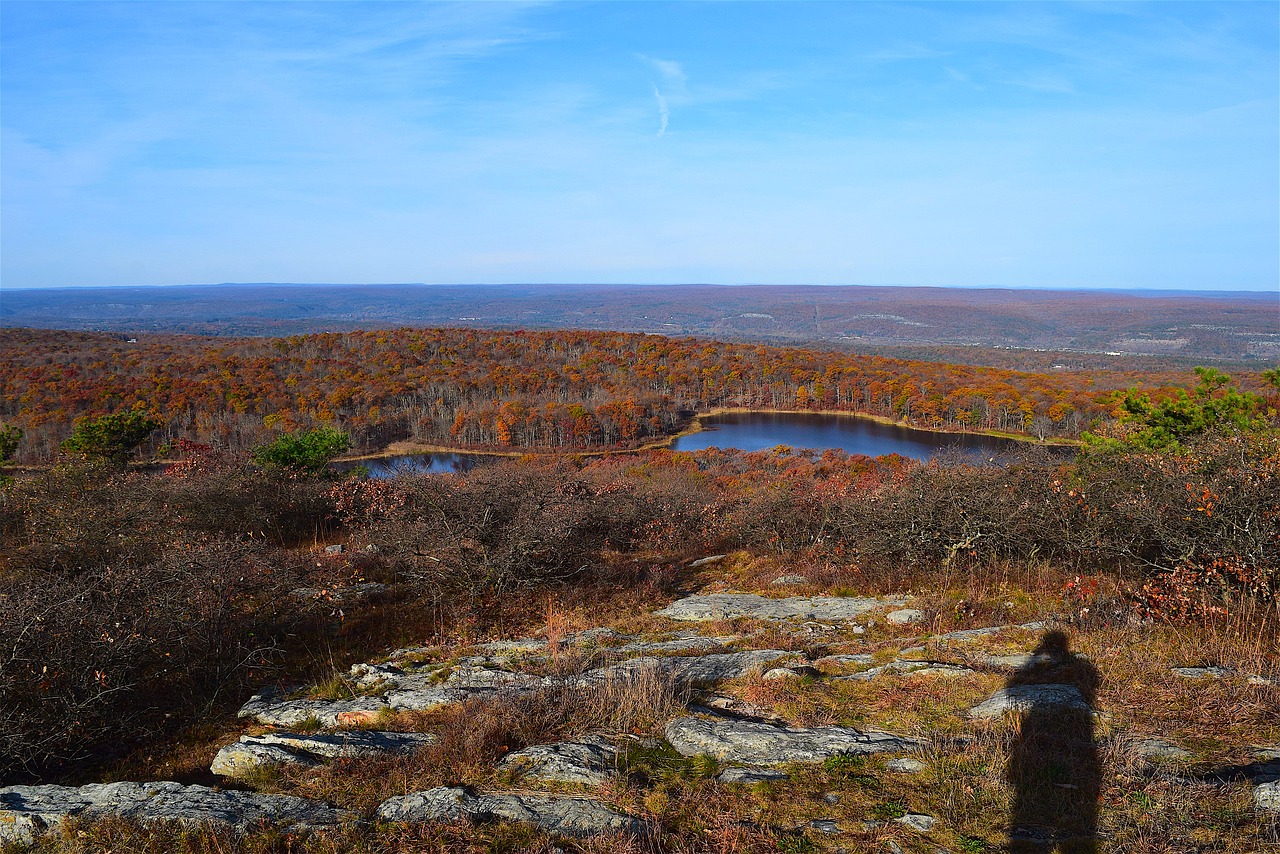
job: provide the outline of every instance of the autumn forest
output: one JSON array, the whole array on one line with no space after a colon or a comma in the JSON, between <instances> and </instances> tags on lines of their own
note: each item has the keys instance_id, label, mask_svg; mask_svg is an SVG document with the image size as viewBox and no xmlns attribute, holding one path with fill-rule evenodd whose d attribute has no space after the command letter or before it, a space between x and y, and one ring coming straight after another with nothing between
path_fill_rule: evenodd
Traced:
<instances>
[{"instance_id":1,"label":"autumn forest","mask_svg":"<svg viewBox=\"0 0 1280 854\"><path fill-rule=\"evenodd\" d=\"M174 335L145 336L135 341L122 335L25 330L0 330L0 417L25 431L19 462L40 463L51 459L77 419L122 410L143 410L164 426L152 437L152 451L182 438L243 451L280 433L329 424L350 433L354 448L367 454L399 440L446 447L576 449L632 447L677 433L692 414L722 407L863 413L926 429L1005 432L1044 438L1073 438L1115 409L1117 390L1137 386L1157 391L1187 385L1186 372L1064 371L1038 373L795 348L604 332L402 329L391 331L311 334L281 338L215 339ZM1235 379L1245 388L1262 388L1260 377L1240 373Z\"/></svg>"}]
</instances>

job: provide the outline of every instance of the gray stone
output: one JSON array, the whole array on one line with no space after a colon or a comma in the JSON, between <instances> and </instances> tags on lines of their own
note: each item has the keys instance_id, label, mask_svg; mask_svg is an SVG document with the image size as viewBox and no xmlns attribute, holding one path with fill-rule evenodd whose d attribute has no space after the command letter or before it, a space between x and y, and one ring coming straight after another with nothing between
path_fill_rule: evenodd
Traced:
<instances>
[{"instance_id":1,"label":"gray stone","mask_svg":"<svg viewBox=\"0 0 1280 854\"><path fill-rule=\"evenodd\" d=\"M801 674L793 670L785 668L774 668L765 672L761 678L765 681L797 681L802 678Z\"/></svg>"},{"instance_id":2,"label":"gray stone","mask_svg":"<svg viewBox=\"0 0 1280 854\"><path fill-rule=\"evenodd\" d=\"M359 697L347 700L280 700L275 693L267 692L252 696L238 712L238 719L246 719L273 726L295 727L313 720L323 727L332 727L344 724L361 724L371 722L388 707L388 702L380 697Z\"/></svg>"},{"instance_id":3,"label":"gray stone","mask_svg":"<svg viewBox=\"0 0 1280 854\"><path fill-rule=\"evenodd\" d=\"M229 826L243 832L262 822L302 829L325 827L355 817L324 803L286 795L267 795L238 791L220 791L202 786L186 786L173 782L117 782L76 787L52 786L16 786L0 789L0 843L31 843L43 833L55 829L69 817L101 818L117 816L144 822L171 820L189 824L210 823Z\"/></svg>"},{"instance_id":4,"label":"gray stone","mask_svg":"<svg viewBox=\"0 0 1280 854\"><path fill-rule=\"evenodd\" d=\"M725 593L692 596L677 601L656 613L669 619L685 621L707 621L746 617L768 620L783 620L792 619L845 621L854 619L883 606L905 604L905 599L897 598L817 597L794 597L774 599L754 594L733 594Z\"/></svg>"},{"instance_id":5,"label":"gray stone","mask_svg":"<svg viewBox=\"0 0 1280 854\"><path fill-rule=\"evenodd\" d=\"M503 688L537 688L545 681L541 677L489 667L487 659L484 664L476 665L463 664L455 667L442 684L447 687L466 691L481 690L495 690ZM407 687L404 680L400 680L397 687Z\"/></svg>"},{"instance_id":6,"label":"gray stone","mask_svg":"<svg viewBox=\"0 0 1280 854\"><path fill-rule=\"evenodd\" d=\"M901 757L890 760L886 764L887 770L902 773L918 773L926 770L928 766L919 760L909 757Z\"/></svg>"},{"instance_id":7,"label":"gray stone","mask_svg":"<svg viewBox=\"0 0 1280 854\"><path fill-rule=\"evenodd\" d=\"M695 560L689 563L688 566L695 568L718 562L728 556L724 554L718 554Z\"/></svg>"},{"instance_id":8,"label":"gray stone","mask_svg":"<svg viewBox=\"0 0 1280 854\"><path fill-rule=\"evenodd\" d=\"M1017 625L1007 625L955 631L938 636L937 640L950 640L967 641L996 634L1000 632L1012 629L1021 629L1029 631L1040 631L1047 628L1047 623L1040 621Z\"/></svg>"},{"instance_id":9,"label":"gray stone","mask_svg":"<svg viewBox=\"0 0 1280 854\"><path fill-rule=\"evenodd\" d=\"M922 814L909 813L895 820L895 821L920 833L927 833L933 828L937 821L934 817Z\"/></svg>"},{"instance_id":10,"label":"gray stone","mask_svg":"<svg viewBox=\"0 0 1280 854\"><path fill-rule=\"evenodd\" d=\"M841 829L837 821L829 819L813 819L808 822L806 826L811 829L821 833L832 835L841 833Z\"/></svg>"},{"instance_id":11,"label":"gray stone","mask_svg":"<svg viewBox=\"0 0 1280 854\"><path fill-rule=\"evenodd\" d=\"M795 586L808 584L809 580L804 575L792 574L790 575L785 575L775 578L770 584L774 586Z\"/></svg>"},{"instance_id":12,"label":"gray stone","mask_svg":"<svg viewBox=\"0 0 1280 854\"><path fill-rule=\"evenodd\" d=\"M741 652L682 657L644 657L631 659L612 666L597 669L584 674L584 679L616 678L638 669L653 669L671 674L677 679L692 685L710 685L723 680L743 677L766 665L784 658L794 657L797 653L781 650L750 650Z\"/></svg>"},{"instance_id":13,"label":"gray stone","mask_svg":"<svg viewBox=\"0 0 1280 854\"><path fill-rule=\"evenodd\" d=\"M925 618L925 613L917 609L900 609L887 613L885 618L888 623L895 625L903 625L922 622Z\"/></svg>"},{"instance_id":14,"label":"gray stone","mask_svg":"<svg viewBox=\"0 0 1280 854\"><path fill-rule=\"evenodd\" d=\"M1146 759L1163 759L1184 760L1192 758L1191 753L1177 746L1170 741L1162 738L1146 738L1132 741L1131 748L1135 754Z\"/></svg>"},{"instance_id":15,"label":"gray stone","mask_svg":"<svg viewBox=\"0 0 1280 854\"><path fill-rule=\"evenodd\" d=\"M751 721L711 720L691 716L674 719L665 728L666 739L684 756L709 755L723 761L757 765L773 765L791 762L817 762L834 755L899 752L920 746L919 742L887 733L832 726L812 728L785 728Z\"/></svg>"},{"instance_id":16,"label":"gray stone","mask_svg":"<svg viewBox=\"0 0 1280 854\"><path fill-rule=\"evenodd\" d=\"M840 801L840 795L835 792L826 792L823 797L823 801L829 805L833 806L838 804Z\"/></svg>"},{"instance_id":17,"label":"gray stone","mask_svg":"<svg viewBox=\"0 0 1280 854\"><path fill-rule=\"evenodd\" d=\"M244 737L239 741L221 748L215 756L209 769L214 773L225 777L240 778L267 766L291 764L306 766L314 766L320 764L319 760L305 754L301 754L280 745L259 743L251 737Z\"/></svg>"},{"instance_id":18,"label":"gray stone","mask_svg":"<svg viewBox=\"0 0 1280 854\"><path fill-rule=\"evenodd\" d=\"M1171 672L1183 678L1192 679L1210 678L1217 679L1230 675L1235 671L1219 666L1203 666L1201 667L1178 667L1170 668Z\"/></svg>"},{"instance_id":19,"label":"gray stone","mask_svg":"<svg viewBox=\"0 0 1280 854\"><path fill-rule=\"evenodd\" d=\"M953 676L970 675L976 672L968 668L943 662L938 662L911 660L898 660L891 663L846 676L833 677L833 681L851 680L858 681L868 681L887 673L896 673L929 676Z\"/></svg>"},{"instance_id":20,"label":"gray stone","mask_svg":"<svg viewBox=\"0 0 1280 854\"><path fill-rule=\"evenodd\" d=\"M985 701L969 710L968 716L972 718L987 719L998 717L1007 711L1026 711L1034 708L1057 707L1091 711L1089 706L1076 686L1063 684L1043 684L1041 685L1021 685L999 690Z\"/></svg>"},{"instance_id":21,"label":"gray stone","mask_svg":"<svg viewBox=\"0 0 1280 854\"><path fill-rule=\"evenodd\" d=\"M732 767L723 771L717 778L720 783L728 783L752 784L764 782L769 782L786 779L787 774L781 771L767 768L737 767Z\"/></svg>"},{"instance_id":22,"label":"gray stone","mask_svg":"<svg viewBox=\"0 0 1280 854\"><path fill-rule=\"evenodd\" d=\"M723 648L727 644L738 640L738 636L715 637L691 636L662 641L631 643L609 649L608 653L623 654L637 653L648 654L668 652L685 652L706 651Z\"/></svg>"},{"instance_id":23,"label":"gray stone","mask_svg":"<svg viewBox=\"0 0 1280 854\"><path fill-rule=\"evenodd\" d=\"M613 776L616 764L617 750L611 742L599 735L589 735L572 741L532 746L509 754L500 762L500 767L515 770L536 779L593 786L604 784Z\"/></svg>"},{"instance_id":24,"label":"gray stone","mask_svg":"<svg viewBox=\"0 0 1280 854\"><path fill-rule=\"evenodd\" d=\"M325 552L329 554L341 554L346 550L342 544L336 544L325 547Z\"/></svg>"},{"instance_id":25,"label":"gray stone","mask_svg":"<svg viewBox=\"0 0 1280 854\"><path fill-rule=\"evenodd\" d=\"M492 818L532 823L554 833L578 837L621 831L641 833L647 829L645 824L635 818L617 813L598 801L560 796L497 794L472 795L461 787L442 787L388 799L381 804L376 814L384 820L426 822Z\"/></svg>"},{"instance_id":26,"label":"gray stone","mask_svg":"<svg viewBox=\"0 0 1280 854\"><path fill-rule=\"evenodd\" d=\"M472 692L435 686L431 687L396 689L389 691L386 697L387 706L396 711L426 711L459 702L474 694L483 693L479 691Z\"/></svg>"},{"instance_id":27,"label":"gray stone","mask_svg":"<svg viewBox=\"0 0 1280 854\"><path fill-rule=\"evenodd\" d=\"M278 732L255 736L243 736L236 742L221 749L211 763L211 771L224 776L239 777L263 765L284 764L316 765L324 758L347 758L412 752L434 742L437 738L431 734L350 730L331 733L305 734Z\"/></svg>"},{"instance_id":28,"label":"gray stone","mask_svg":"<svg viewBox=\"0 0 1280 854\"><path fill-rule=\"evenodd\" d=\"M1256 786L1253 793L1255 803L1259 809L1280 813L1280 780L1265 782Z\"/></svg>"}]
</instances>

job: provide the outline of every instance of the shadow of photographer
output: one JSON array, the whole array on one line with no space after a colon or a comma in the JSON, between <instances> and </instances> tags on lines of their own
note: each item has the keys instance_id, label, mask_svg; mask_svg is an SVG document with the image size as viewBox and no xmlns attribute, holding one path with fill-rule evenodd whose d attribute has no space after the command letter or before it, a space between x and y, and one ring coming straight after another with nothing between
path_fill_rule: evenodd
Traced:
<instances>
[{"instance_id":1,"label":"shadow of photographer","mask_svg":"<svg viewBox=\"0 0 1280 854\"><path fill-rule=\"evenodd\" d=\"M1012 675L1005 688L1018 689L1029 699L1020 719L1018 734L1011 747L1006 776L1014 791L1009 827L1009 850L1013 852L1038 852L1060 851L1064 854L1092 854L1097 851L1097 813L1101 782L1101 768L1094 733L1093 708L1099 680L1097 670L1088 660L1071 652L1066 634L1057 630L1044 635L1029 661ZM1067 685L1077 688L1086 705L1063 703L1060 698L1038 698L1023 687L1036 685Z\"/></svg>"}]
</instances>

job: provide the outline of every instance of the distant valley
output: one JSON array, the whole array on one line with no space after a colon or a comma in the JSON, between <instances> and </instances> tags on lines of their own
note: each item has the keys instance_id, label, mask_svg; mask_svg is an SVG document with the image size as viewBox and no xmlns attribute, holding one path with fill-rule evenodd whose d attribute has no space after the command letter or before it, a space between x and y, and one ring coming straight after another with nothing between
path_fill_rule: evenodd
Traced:
<instances>
[{"instance_id":1,"label":"distant valley","mask_svg":"<svg viewBox=\"0 0 1280 854\"><path fill-rule=\"evenodd\" d=\"M1186 360L1269 364L1280 358L1280 295L1254 292L1124 292L937 288L889 286L525 285L440 286L415 284L381 285L226 284L173 286L13 290L0 291L0 326L123 332L171 332L225 336L254 336L410 326L608 330L808 345L959 362L1007 362L1025 366L1036 357L1025 352L1004 360L992 357L991 348L1075 354L1066 367L1104 367L1109 357L1144 355L1179 363ZM1060 358L1054 355L1036 369L1051 369ZM970 347L987 353L976 358Z\"/></svg>"}]
</instances>

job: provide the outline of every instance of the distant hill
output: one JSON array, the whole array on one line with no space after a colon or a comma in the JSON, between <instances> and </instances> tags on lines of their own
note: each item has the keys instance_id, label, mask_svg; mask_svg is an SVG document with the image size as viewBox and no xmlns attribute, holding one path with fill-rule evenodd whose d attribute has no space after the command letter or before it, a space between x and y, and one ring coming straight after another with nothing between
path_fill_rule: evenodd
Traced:
<instances>
[{"instance_id":1,"label":"distant hill","mask_svg":"<svg viewBox=\"0 0 1280 854\"><path fill-rule=\"evenodd\" d=\"M0 293L0 324L6 326L138 333L163 331L215 335L276 335L406 326L566 328L706 336L722 339L816 344L861 350L981 347L1076 352L1082 354L1146 355L1180 359L1273 363L1280 359L1280 295L1267 293L1151 292L982 289L885 286L549 285L436 285L224 284L142 287L6 290Z\"/></svg>"}]
</instances>

